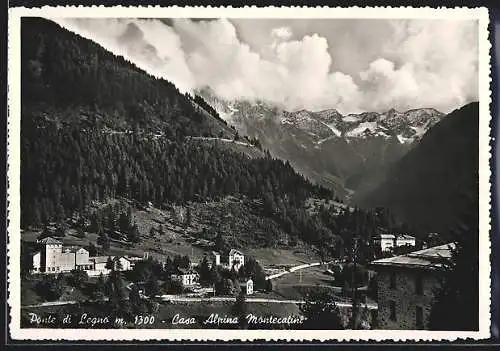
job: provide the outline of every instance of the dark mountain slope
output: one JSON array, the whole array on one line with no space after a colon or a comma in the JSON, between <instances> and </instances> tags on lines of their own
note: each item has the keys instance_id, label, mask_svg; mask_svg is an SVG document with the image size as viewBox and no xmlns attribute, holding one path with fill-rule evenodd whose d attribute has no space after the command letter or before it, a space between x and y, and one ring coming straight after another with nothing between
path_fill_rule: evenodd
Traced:
<instances>
[{"instance_id":1,"label":"dark mountain slope","mask_svg":"<svg viewBox=\"0 0 500 351\"><path fill-rule=\"evenodd\" d=\"M164 134L168 137L182 137L188 135L222 135L226 137L234 136L234 132L218 115L215 111L208 109L201 99L180 93L174 85L167 81L149 75L121 57L116 56L94 43L64 29L51 21L39 18L24 18L21 26L22 36L22 85L23 117L31 114L63 124L78 125L82 127L94 125L120 131L138 129Z\"/></svg>"},{"instance_id":2,"label":"dark mountain slope","mask_svg":"<svg viewBox=\"0 0 500 351\"><path fill-rule=\"evenodd\" d=\"M422 231L434 231L446 234L453 226L464 207L467 200L478 196L478 173L479 103L471 103L451 113L430 130L423 138L420 143L391 168L387 176L387 180L376 189L365 197L356 199L359 204L369 207L376 206L384 206L392 210L399 219Z\"/></svg>"}]
</instances>

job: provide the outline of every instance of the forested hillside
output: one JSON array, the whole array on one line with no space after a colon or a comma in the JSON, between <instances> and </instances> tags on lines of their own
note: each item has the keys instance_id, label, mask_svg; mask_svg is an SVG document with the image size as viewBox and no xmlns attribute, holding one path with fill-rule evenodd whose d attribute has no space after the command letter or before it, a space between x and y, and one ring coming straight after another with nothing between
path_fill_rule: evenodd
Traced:
<instances>
[{"instance_id":1,"label":"forested hillside","mask_svg":"<svg viewBox=\"0 0 500 351\"><path fill-rule=\"evenodd\" d=\"M121 57L115 56L90 40L86 40L62 28L50 21L39 18L23 18L22 29L22 83L23 119L33 115L66 124L85 126L107 127L114 130L127 130L138 129L163 133L168 137L181 138L187 135L217 135L221 133L227 137L235 134L217 114L213 109L200 107L200 98L181 93L174 85L163 79L157 79L143 71Z\"/></svg>"},{"instance_id":2,"label":"forested hillside","mask_svg":"<svg viewBox=\"0 0 500 351\"><path fill-rule=\"evenodd\" d=\"M289 238L284 241L295 243L300 240L338 255L356 234L367 238L388 225L386 212L353 210L346 207L339 213L329 206L322 205L307 209L305 205L307 199L317 199L325 203L336 198L332 191L314 184L295 172L288 162L274 159L265 151L260 151L258 139L242 137L233 131L201 97L182 94L169 82L148 75L120 57L116 57L94 43L67 31L45 19L25 18L22 25L22 79L21 202L22 226L40 228L49 222L64 223L68 217L78 214L88 218L95 218L93 202L105 203L117 198L123 198L165 209L174 204L198 203L196 213L205 213L206 202L221 202L216 206L218 214L235 213L224 227L223 235L232 237L234 243L275 245L277 240L270 240L270 236ZM241 210L235 212L225 208L232 205L224 200L228 195L240 200ZM255 145L258 152L239 152L230 145ZM225 139L222 143L204 142L204 138L192 139L197 136L208 136ZM221 233L214 218L212 232ZM76 230L88 230L89 225ZM245 240L237 240L244 234Z\"/></svg>"}]
</instances>

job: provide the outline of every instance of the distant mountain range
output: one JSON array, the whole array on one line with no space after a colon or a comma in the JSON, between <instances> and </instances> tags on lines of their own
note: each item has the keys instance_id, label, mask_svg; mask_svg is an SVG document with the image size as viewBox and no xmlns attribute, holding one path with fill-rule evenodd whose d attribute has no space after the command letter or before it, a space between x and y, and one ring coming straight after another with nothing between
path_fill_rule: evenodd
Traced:
<instances>
[{"instance_id":1,"label":"distant mountain range","mask_svg":"<svg viewBox=\"0 0 500 351\"><path fill-rule=\"evenodd\" d=\"M426 132L443 118L444 114L432 108L415 109L401 112L392 109L383 113L371 112L343 115L334 109L315 112L304 110L291 112L263 102L236 101L226 101L218 97L209 89L204 89L197 92L202 96L216 109L223 119L227 120L243 133L259 138L261 144L275 156L289 160L299 172L320 184L333 189L348 199L356 192L364 193L370 191L383 179L388 166L397 161L422 139Z\"/></svg>"}]
</instances>

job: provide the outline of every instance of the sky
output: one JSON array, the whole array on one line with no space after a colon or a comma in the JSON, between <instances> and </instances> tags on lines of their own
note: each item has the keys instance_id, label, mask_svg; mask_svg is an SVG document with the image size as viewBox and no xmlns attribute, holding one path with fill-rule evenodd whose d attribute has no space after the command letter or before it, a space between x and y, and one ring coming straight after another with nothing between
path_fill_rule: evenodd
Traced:
<instances>
[{"instance_id":1,"label":"sky","mask_svg":"<svg viewBox=\"0 0 500 351\"><path fill-rule=\"evenodd\" d=\"M314 111L333 108L344 114L371 111L383 112L393 108L402 111L413 108L432 107L447 113L467 103L478 99L478 29L476 20L458 20L314 19L197 19L51 18L62 26L94 41L116 54L123 56L151 74L170 80L183 91L192 92L196 89L209 87L220 97L230 100L261 100L278 105L288 110L308 109Z\"/></svg>"}]
</instances>

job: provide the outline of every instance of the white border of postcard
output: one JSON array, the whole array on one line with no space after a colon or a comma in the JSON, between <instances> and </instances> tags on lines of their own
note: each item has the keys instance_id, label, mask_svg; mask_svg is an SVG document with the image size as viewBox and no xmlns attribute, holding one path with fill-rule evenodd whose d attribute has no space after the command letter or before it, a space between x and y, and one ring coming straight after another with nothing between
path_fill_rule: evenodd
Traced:
<instances>
[{"instance_id":1,"label":"white border of postcard","mask_svg":"<svg viewBox=\"0 0 500 351\"><path fill-rule=\"evenodd\" d=\"M217 340L223 341L236 340L246 341L253 340L296 341L319 340L323 341L374 340L412 341L429 340L483 339L490 337L490 243L489 239L490 223L490 138L489 115L490 93L490 44L488 40L488 29L489 17L487 8L457 8L453 9L413 8L327 8L275 7L259 8L251 7L239 8L169 7L45 7L39 8L9 8L8 65L8 97L9 105L8 128L8 271L10 318L10 337L15 340L130 340L198 341ZM46 329L20 328L20 220L20 17L91 17L195 18L381 18L476 19L479 23L479 103L480 107L479 152L480 244L480 260L479 264L480 282L479 331L467 332L446 331L386 330L321 330L315 331L279 330L159 329L154 330L140 329L77 329Z\"/></svg>"}]
</instances>

